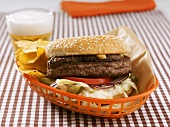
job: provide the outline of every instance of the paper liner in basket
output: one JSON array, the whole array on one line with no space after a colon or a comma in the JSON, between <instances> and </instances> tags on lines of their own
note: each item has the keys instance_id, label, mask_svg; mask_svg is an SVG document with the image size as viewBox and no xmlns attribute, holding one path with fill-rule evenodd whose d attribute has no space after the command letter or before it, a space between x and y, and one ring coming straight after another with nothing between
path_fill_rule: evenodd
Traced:
<instances>
[{"instance_id":1,"label":"paper liner in basket","mask_svg":"<svg viewBox=\"0 0 170 127\"><path fill-rule=\"evenodd\" d=\"M146 90L156 83L156 81L153 73L151 59L149 50L146 47L138 38L133 31L129 28L125 26L120 27L106 34L118 36L119 38L123 39L125 43L129 45L130 47L131 52L128 54L126 55L130 56L132 63L132 72L136 75L138 79L138 83L136 84L138 88L139 93L145 92Z\"/></svg>"}]
</instances>

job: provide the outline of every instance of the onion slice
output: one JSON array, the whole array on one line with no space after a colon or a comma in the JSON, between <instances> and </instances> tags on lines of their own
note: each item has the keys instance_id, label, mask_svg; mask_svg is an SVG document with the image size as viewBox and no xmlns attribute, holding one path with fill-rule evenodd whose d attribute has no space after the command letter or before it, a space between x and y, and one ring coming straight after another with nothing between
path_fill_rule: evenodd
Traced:
<instances>
[{"instance_id":1,"label":"onion slice","mask_svg":"<svg viewBox=\"0 0 170 127\"><path fill-rule=\"evenodd\" d=\"M107 89L113 87L113 85L103 84L105 85L98 85L90 86L94 89Z\"/></svg>"},{"instance_id":2,"label":"onion slice","mask_svg":"<svg viewBox=\"0 0 170 127\"><path fill-rule=\"evenodd\" d=\"M57 83L55 82L53 82L50 86L55 88L56 86L57 88Z\"/></svg>"},{"instance_id":3,"label":"onion slice","mask_svg":"<svg viewBox=\"0 0 170 127\"><path fill-rule=\"evenodd\" d=\"M108 85L120 84L121 83L128 78L128 75L122 75L124 76L120 76L116 78L107 84L110 84Z\"/></svg>"}]
</instances>

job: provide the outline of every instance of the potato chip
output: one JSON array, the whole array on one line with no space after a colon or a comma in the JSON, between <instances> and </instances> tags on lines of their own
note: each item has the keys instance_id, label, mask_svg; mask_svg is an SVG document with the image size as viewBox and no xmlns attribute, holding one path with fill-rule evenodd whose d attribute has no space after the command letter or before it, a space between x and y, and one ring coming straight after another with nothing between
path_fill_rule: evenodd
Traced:
<instances>
[{"instance_id":1,"label":"potato chip","mask_svg":"<svg viewBox=\"0 0 170 127\"><path fill-rule=\"evenodd\" d=\"M18 68L19 71L25 74L31 75L32 76L41 77L45 77L45 74L40 72L36 70L28 70L21 66L21 67Z\"/></svg>"},{"instance_id":2,"label":"potato chip","mask_svg":"<svg viewBox=\"0 0 170 127\"><path fill-rule=\"evenodd\" d=\"M17 61L17 65L20 67L22 66L23 68L31 70L36 70L41 72L46 73L47 63L48 58L45 56L45 50L41 48L37 48L37 54L40 53L42 54L38 56L41 56L39 57L33 58L32 61L33 61L35 62L30 62L31 60L29 57L30 53L24 53L24 56L22 51L19 55L18 53L18 56L16 57Z\"/></svg>"},{"instance_id":3,"label":"potato chip","mask_svg":"<svg viewBox=\"0 0 170 127\"><path fill-rule=\"evenodd\" d=\"M24 53L26 52L21 51L21 49L15 53L16 57L17 60L24 64L26 64L35 63L37 59L38 60L40 57L41 56L45 53L45 50L43 48L37 47L35 52L30 52Z\"/></svg>"},{"instance_id":4,"label":"potato chip","mask_svg":"<svg viewBox=\"0 0 170 127\"><path fill-rule=\"evenodd\" d=\"M15 42L18 48L24 49L23 50L23 52L28 53L32 52L36 52L37 49L35 48L39 47L45 49L45 48L48 43L48 41L43 41L39 39L38 41L31 41L23 40Z\"/></svg>"},{"instance_id":5,"label":"potato chip","mask_svg":"<svg viewBox=\"0 0 170 127\"><path fill-rule=\"evenodd\" d=\"M19 71L26 74L32 75L38 77L46 76L44 75L46 74L47 62L48 58L45 55L45 48L48 43L47 41L43 41L39 40L34 42L32 41L20 41L16 42L16 43L19 48L15 53L17 66L18 66Z\"/></svg>"},{"instance_id":6,"label":"potato chip","mask_svg":"<svg viewBox=\"0 0 170 127\"><path fill-rule=\"evenodd\" d=\"M24 51L20 48L15 52L15 56L17 56Z\"/></svg>"},{"instance_id":7,"label":"potato chip","mask_svg":"<svg viewBox=\"0 0 170 127\"><path fill-rule=\"evenodd\" d=\"M19 40L21 41L16 41L15 43L18 48L28 48L29 49L33 42L31 41L23 40Z\"/></svg>"}]
</instances>

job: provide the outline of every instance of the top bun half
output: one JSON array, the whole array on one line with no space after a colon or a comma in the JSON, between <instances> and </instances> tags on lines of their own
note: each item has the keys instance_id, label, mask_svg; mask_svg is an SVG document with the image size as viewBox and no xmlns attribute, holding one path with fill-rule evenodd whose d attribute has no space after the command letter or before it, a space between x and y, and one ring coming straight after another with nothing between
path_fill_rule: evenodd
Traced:
<instances>
[{"instance_id":1,"label":"top bun half","mask_svg":"<svg viewBox=\"0 0 170 127\"><path fill-rule=\"evenodd\" d=\"M68 38L58 39L55 41L49 42L49 43L46 48L46 54L48 58L50 58L56 56L61 56L80 55L95 55L114 54L122 54L126 53L130 51L130 49L123 41L123 40L115 36L111 35L99 35L97 36L88 36L78 37Z\"/></svg>"}]
</instances>

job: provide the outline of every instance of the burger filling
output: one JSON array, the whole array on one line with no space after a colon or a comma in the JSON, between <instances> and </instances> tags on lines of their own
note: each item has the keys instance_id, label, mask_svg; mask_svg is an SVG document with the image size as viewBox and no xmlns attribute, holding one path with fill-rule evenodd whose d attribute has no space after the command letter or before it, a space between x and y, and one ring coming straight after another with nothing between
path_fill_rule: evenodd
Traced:
<instances>
[{"instance_id":1,"label":"burger filling","mask_svg":"<svg viewBox=\"0 0 170 127\"><path fill-rule=\"evenodd\" d=\"M88 97L100 98L107 99L111 99L127 97L130 95L133 89L137 90L136 86L134 82L136 82L136 78L131 72L131 62L129 57L124 55L116 54L112 55L112 54L108 55L84 55L64 56L60 57L56 56L49 59L47 65L47 75L48 77L56 79L57 80L50 85L50 86L61 90L64 91ZM96 79L106 79L101 81L104 81L102 82L95 82ZM93 83L90 81L94 80Z\"/></svg>"},{"instance_id":2,"label":"burger filling","mask_svg":"<svg viewBox=\"0 0 170 127\"><path fill-rule=\"evenodd\" d=\"M61 90L64 91L80 95L88 97L96 98L107 99L112 99L128 97L131 93L134 88L138 93L136 85L132 82L130 78L128 78L119 84L111 85L108 87L104 87L99 89L95 89L95 88L89 86L89 85L82 82L77 82L65 79L58 79L54 82L50 86Z\"/></svg>"}]
</instances>

